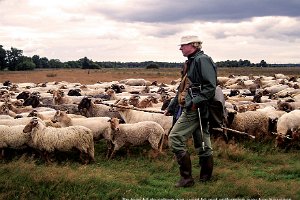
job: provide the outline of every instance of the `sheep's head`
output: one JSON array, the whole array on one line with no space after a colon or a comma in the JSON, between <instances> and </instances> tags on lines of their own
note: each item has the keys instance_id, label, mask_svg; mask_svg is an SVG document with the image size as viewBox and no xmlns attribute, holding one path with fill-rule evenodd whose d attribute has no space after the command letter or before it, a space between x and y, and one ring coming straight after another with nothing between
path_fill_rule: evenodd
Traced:
<instances>
[{"instance_id":1,"label":"sheep's head","mask_svg":"<svg viewBox=\"0 0 300 200\"><path fill-rule=\"evenodd\" d=\"M134 95L130 97L129 102L130 105L137 106L141 97L138 95Z\"/></svg>"},{"instance_id":2,"label":"sheep's head","mask_svg":"<svg viewBox=\"0 0 300 200\"><path fill-rule=\"evenodd\" d=\"M110 122L111 128L111 129L115 131L119 131L121 129L119 128L120 120L119 119L114 117L115 118L111 118L111 119L107 121Z\"/></svg>"},{"instance_id":3,"label":"sheep's head","mask_svg":"<svg viewBox=\"0 0 300 200\"><path fill-rule=\"evenodd\" d=\"M64 116L66 116L67 113L64 111L57 110L55 114L51 119L51 120L53 123L60 122L61 122Z\"/></svg>"},{"instance_id":4,"label":"sheep's head","mask_svg":"<svg viewBox=\"0 0 300 200\"><path fill-rule=\"evenodd\" d=\"M85 107L87 109L91 107L92 104L91 99L87 98L83 98L79 104L78 105L78 110L83 110Z\"/></svg>"},{"instance_id":5,"label":"sheep's head","mask_svg":"<svg viewBox=\"0 0 300 200\"><path fill-rule=\"evenodd\" d=\"M28 133L32 131L32 129L38 125L38 118L34 117L35 118L32 118L28 124L24 127L23 131L24 133Z\"/></svg>"},{"instance_id":6,"label":"sheep's head","mask_svg":"<svg viewBox=\"0 0 300 200\"><path fill-rule=\"evenodd\" d=\"M9 108L4 104L0 106L0 114L5 114L6 116L9 112Z\"/></svg>"},{"instance_id":7,"label":"sheep's head","mask_svg":"<svg viewBox=\"0 0 300 200\"><path fill-rule=\"evenodd\" d=\"M124 98L122 99L121 99L114 103L116 104L113 105L117 105L114 107L118 108L115 110L119 111L122 111L127 109L133 107L133 106L129 104L129 100L125 98Z\"/></svg>"},{"instance_id":8,"label":"sheep's head","mask_svg":"<svg viewBox=\"0 0 300 200\"><path fill-rule=\"evenodd\" d=\"M37 110L33 110L26 116L29 117L37 117L38 115L38 114Z\"/></svg>"}]
</instances>

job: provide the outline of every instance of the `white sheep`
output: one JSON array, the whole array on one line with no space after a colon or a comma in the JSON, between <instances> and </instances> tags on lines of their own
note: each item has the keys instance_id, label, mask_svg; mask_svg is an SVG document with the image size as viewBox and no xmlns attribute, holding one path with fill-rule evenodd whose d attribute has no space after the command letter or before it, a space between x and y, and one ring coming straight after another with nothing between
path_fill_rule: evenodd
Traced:
<instances>
[{"instance_id":1,"label":"white sheep","mask_svg":"<svg viewBox=\"0 0 300 200\"><path fill-rule=\"evenodd\" d=\"M80 125L88 128L92 131L94 140L98 140L101 139L104 132L110 125L111 124L107 121L111 118L107 117L100 117L80 118L73 118L69 116L66 112L62 111L57 111L51 120L55 123L59 123L62 127L67 127L76 125Z\"/></svg>"},{"instance_id":2,"label":"white sheep","mask_svg":"<svg viewBox=\"0 0 300 200\"><path fill-rule=\"evenodd\" d=\"M119 149L128 143L135 146L140 145L141 145L146 141L148 141L153 149L157 151L159 150L159 144L161 141L164 131L162 127L157 123L152 121L145 121L132 124L119 124L119 119L117 118L111 118L113 119L109 120L111 127L107 129L107 130L105 134L105 138L112 142L113 146L113 150L109 157L111 159Z\"/></svg>"},{"instance_id":3,"label":"white sheep","mask_svg":"<svg viewBox=\"0 0 300 200\"><path fill-rule=\"evenodd\" d=\"M26 147L30 139L30 135L28 134L24 134L23 131L25 125L16 125L14 126L0 125L0 149L2 149L1 156L2 158L4 155L4 148L9 148L18 149Z\"/></svg>"},{"instance_id":4,"label":"white sheep","mask_svg":"<svg viewBox=\"0 0 300 200\"><path fill-rule=\"evenodd\" d=\"M61 151L69 151L73 148L80 150L80 157L83 161L82 153L88 154L89 160L94 160L94 146L93 135L90 129L82 126L73 126L62 128L45 127L47 126L37 118L32 118L32 120L27 124L23 130L24 133L30 133L32 141L34 147L45 152L46 159L49 163L48 153L52 152L56 150Z\"/></svg>"},{"instance_id":5,"label":"white sheep","mask_svg":"<svg viewBox=\"0 0 300 200\"><path fill-rule=\"evenodd\" d=\"M286 135L286 134L288 130L297 129L300 127L300 110L294 110L288 113L283 114L278 120L277 125L277 133L282 135Z\"/></svg>"},{"instance_id":6,"label":"white sheep","mask_svg":"<svg viewBox=\"0 0 300 200\"><path fill-rule=\"evenodd\" d=\"M165 116L164 114L160 113L155 113L139 111L130 109L129 101L126 99L122 99L116 103L116 106L122 106L125 108L117 108L117 110L126 123L135 123L143 121L152 121L156 122L161 125L165 132L165 135L168 135L170 130L172 126L172 120L173 120L172 116Z\"/></svg>"},{"instance_id":7,"label":"white sheep","mask_svg":"<svg viewBox=\"0 0 300 200\"><path fill-rule=\"evenodd\" d=\"M275 144L276 147L288 147L288 144L291 144L294 140L298 140L298 135L294 135L293 133L296 129L296 131L300 129L300 110L294 110L290 112L283 115L278 119L277 126L277 134Z\"/></svg>"}]
</instances>

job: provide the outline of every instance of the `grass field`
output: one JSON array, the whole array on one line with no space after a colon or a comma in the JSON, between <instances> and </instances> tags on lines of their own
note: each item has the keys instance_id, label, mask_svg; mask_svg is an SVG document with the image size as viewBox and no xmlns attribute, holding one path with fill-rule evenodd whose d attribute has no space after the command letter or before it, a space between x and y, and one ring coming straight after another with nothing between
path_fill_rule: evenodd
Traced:
<instances>
[{"instance_id":1,"label":"grass field","mask_svg":"<svg viewBox=\"0 0 300 200\"><path fill-rule=\"evenodd\" d=\"M151 158L148 153L149 147L131 148L129 156L123 148L112 161L105 158L106 146L103 140L95 144L95 162L88 165L83 165L79 162L77 154L72 152L67 154L57 153L52 164L45 164L36 153L24 150L6 152L6 158L0 161L0 199L119 199L123 200L128 199L202 199L253 199L300 199L300 158L299 149L293 149L286 151L274 148L274 141L267 142L246 140L242 142L225 144L221 139L213 139L214 156L215 162L213 176L213 180L207 183L196 182L192 188L175 188L174 184L179 178L178 165L169 149L166 149L164 154L155 159ZM118 69L110 70L47 70L32 72L0 72L0 81L10 80L14 82L27 82L66 81L92 84L98 81L106 81L119 80L127 78L144 78L148 80L168 83L179 77L179 70L175 69L148 70L142 69L129 70L125 69ZM250 69L249 71L237 69L219 69L219 76L227 76L231 74L252 75L271 75L278 73L294 76L299 76L299 68L280 69ZM193 167L193 175L196 181L199 177L198 156L190 142L189 146Z\"/></svg>"}]
</instances>

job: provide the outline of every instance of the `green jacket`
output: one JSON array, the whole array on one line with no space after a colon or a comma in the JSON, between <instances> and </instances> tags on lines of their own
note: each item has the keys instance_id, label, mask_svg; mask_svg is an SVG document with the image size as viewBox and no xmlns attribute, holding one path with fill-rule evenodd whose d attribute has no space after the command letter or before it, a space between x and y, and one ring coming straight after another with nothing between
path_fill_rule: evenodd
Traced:
<instances>
[{"instance_id":1,"label":"green jacket","mask_svg":"<svg viewBox=\"0 0 300 200\"><path fill-rule=\"evenodd\" d=\"M203 51L197 51L196 53L188 57L187 63L188 67L187 72L187 76L191 82L191 84L197 86L201 85L201 89L197 92L193 93L193 99L189 92L185 97L185 108L190 108L193 103L197 105L201 110L201 115L206 118L208 115L207 105L208 101L212 100L214 96L217 82L217 73L216 67L214 63L210 57L203 53ZM171 102L168 108L169 112L174 114L175 110L171 109L177 106L173 105L178 103L178 92L175 97Z\"/></svg>"}]
</instances>

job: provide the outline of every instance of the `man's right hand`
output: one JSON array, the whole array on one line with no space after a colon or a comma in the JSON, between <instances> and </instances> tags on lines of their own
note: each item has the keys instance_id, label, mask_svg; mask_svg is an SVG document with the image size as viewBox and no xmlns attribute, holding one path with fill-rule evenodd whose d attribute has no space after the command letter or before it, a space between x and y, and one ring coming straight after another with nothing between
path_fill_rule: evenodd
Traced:
<instances>
[{"instance_id":1,"label":"man's right hand","mask_svg":"<svg viewBox=\"0 0 300 200\"><path fill-rule=\"evenodd\" d=\"M165 110L164 115L169 116L173 115L167 110Z\"/></svg>"}]
</instances>

